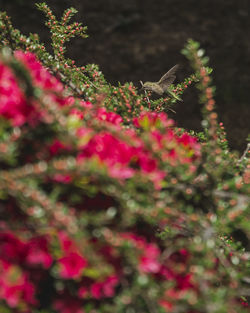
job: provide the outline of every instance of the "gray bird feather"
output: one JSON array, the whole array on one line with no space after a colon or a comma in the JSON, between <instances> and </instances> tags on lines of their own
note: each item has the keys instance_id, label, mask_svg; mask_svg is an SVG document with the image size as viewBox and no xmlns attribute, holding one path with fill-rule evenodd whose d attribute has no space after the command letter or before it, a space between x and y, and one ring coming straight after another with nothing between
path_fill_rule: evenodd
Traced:
<instances>
[{"instance_id":1,"label":"gray bird feather","mask_svg":"<svg viewBox=\"0 0 250 313\"><path fill-rule=\"evenodd\" d=\"M158 83L163 90L166 91L169 86L173 83L176 77L176 75L175 74L179 67L178 63L177 65L173 66L166 74L164 74L158 82Z\"/></svg>"},{"instance_id":2,"label":"gray bird feather","mask_svg":"<svg viewBox=\"0 0 250 313\"><path fill-rule=\"evenodd\" d=\"M142 89L154 92L158 94L158 95L162 95L166 92L172 96L174 98L180 101L182 100L169 89L170 86L174 81L176 77L175 73L179 67L178 63L177 65L173 66L166 74L164 74L158 82L145 82L144 85L141 81L142 87Z\"/></svg>"}]
</instances>

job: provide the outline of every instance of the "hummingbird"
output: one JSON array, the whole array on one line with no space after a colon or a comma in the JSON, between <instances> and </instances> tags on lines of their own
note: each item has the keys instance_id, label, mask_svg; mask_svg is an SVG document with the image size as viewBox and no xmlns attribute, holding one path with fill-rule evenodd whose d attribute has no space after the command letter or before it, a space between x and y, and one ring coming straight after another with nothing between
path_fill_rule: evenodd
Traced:
<instances>
[{"instance_id":1,"label":"hummingbird","mask_svg":"<svg viewBox=\"0 0 250 313\"><path fill-rule=\"evenodd\" d=\"M170 94L171 96L177 100L182 101L176 94L169 89L170 85L174 82L175 78L176 78L175 73L177 70L179 66L178 64L174 66L169 70L169 71L162 76L158 82L147 82L143 83L141 82L143 91L144 90L148 90L154 92L159 95L163 95L166 92Z\"/></svg>"}]
</instances>

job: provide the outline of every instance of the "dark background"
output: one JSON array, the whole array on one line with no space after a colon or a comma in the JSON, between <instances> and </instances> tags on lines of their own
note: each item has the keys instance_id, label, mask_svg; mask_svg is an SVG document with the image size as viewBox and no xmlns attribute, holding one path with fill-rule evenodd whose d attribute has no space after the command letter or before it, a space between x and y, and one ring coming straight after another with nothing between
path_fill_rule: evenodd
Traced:
<instances>
[{"instance_id":1,"label":"dark background","mask_svg":"<svg viewBox=\"0 0 250 313\"><path fill-rule=\"evenodd\" d=\"M187 61L180 53L189 37L200 42L210 59L210 66L214 69L213 76L216 87L216 100L220 121L224 122L231 147L235 149L244 150L249 129L250 114L249 105L250 77L250 4L249 0L159 0L48 0L47 3L59 18L64 10L73 5L79 12L74 19L88 26L89 38L72 40L68 48L68 56L76 60L79 66L88 63L98 63L107 80L113 83L131 81L139 87L139 80L158 80L163 73L177 63L181 64L181 69L178 73L177 82L190 74L191 69ZM0 0L0 10L7 11L12 18L14 26L26 34L30 32L37 32L43 42L49 43L49 32L45 26L43 13L35 9L34 4L40 1L16 0ZM180 127L185 127L189 129L200 130L201 115L196 91L191 87L184 95L184 102L177 103L175 117Z\"/></svg>"}]
</instances>

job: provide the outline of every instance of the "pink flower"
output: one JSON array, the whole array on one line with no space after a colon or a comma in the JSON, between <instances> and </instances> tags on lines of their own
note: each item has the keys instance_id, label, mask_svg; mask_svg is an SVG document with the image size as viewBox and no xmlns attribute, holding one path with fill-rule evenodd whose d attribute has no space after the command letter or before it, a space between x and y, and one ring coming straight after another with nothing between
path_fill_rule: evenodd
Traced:
<instances>
[{"instance_id":1,"label":"pink flower","mask_svg":"<svg viewBox=\"0 0 250 313\"><path fill-rule=\"evenodd\" d=\"M77 117L81 120L82 120L84 116L84 112L83 111L78 109L79 108L75 108L71 109L71 110L69 114L70 116L72 115Z\"/></svg>"},{"instance_id":2,"label":"pink flower","mask_svg":"<svg viewBox=\"0 0 250 313\"><path fill-rule=\"evenodd\" d=\"M26 243L22 241L14 235L9 232L0 232L0 255L2 260L13 263L19 263L19 264L23 263L26 257L27 253L27 245Z\"/></svg>"},{"instance_id":3,"label":"pink flower","mask_svg":"<svg viewBox=\"0 0 250 313\"><path fill-rule=\"evenodd\" d=\"M93 285L92 283L91 289L91 293L92 297L96 299L100 299L102 295L102 283L94 283Z\"/></svg>"},{"instance_id":4,"label":"pink flower","mask_svg":"<svg viewBox=\"0 0 250 313\"><path fill-rule=\"evenodd\" d=\"M80 105L84 108L89 109L93 107L93 104L91 102L87 101L85 101L81 100L80 103Z\"/></svg>"},{"instance_id":5,"label":"pink flower","mask_svg":"<svg viewBox=\"0 0 250 313\"><path fill-rule=\"evenodd\" d=\"M94 132L93 131L91 128L83 127L81 127L77 129L77 133L76 134L79 140L78 141L78 145L81 150L82 147L82 149L87 145L89 141L92 137ZM80 155L79 158L81 159Z\"/></svg>"},{"instance_id":6,"label":"pink flower","mask_svg":"<svg viewBox=\"0 0 250 313\"><path fill-rule=\"evenodd\" d=\"M121 124L123 121L122 117L119 115L113 112L107 112L105 108L99 108L97 112L97 119L111 123L115 125L121 125Z\"/></svg>"},{"instance_id":7,"label":"pink flower","mask_svg":"<svg viewBox=\"0 0 250 313\"><path fill-rule=\"evenodd\" d=\"M157 164L156 160L152 158L149 154L150 153L142 152L138 154L138 163L141 169L146 172L152 172L157 169Z\"/></svg>"},{"instance_id":8,"label":"pink flower","mask_svg":"<svg viewBox=\"0 0 250 313\"><path fill-rule=\"evenodd\" d=\"M160 299L162 300L158 300L160 301L158 302L160 305L161 306L165 309L165 312L167 312L171 313L173 308L173 304L170 302L164 299Z\"/></svg>"},{"instance_id":9,"label":"pink flower","mask_svg":"<svg viewBox=\"0 0 250 313\"><path fill-rule=\"evenodd\" d=\"M76 279L80 277L84 268L87 266L87 260L81 256L81 255L76 252L70 252L69 254L63 257L58 260L59 266L59 273L62 278L67 279Z\"/></svg>"},{"instance_id":10,"label":"pink flower","mask_svg":"<svg viewBox=\"0 0 250 313\"><path fill-rule=\"evenodd\" d=\"M54 181L66 184L68 184L72 181L72 177L68 174L62 174L58 173L54 175L53 174L53 179Z\"/></svg>"},{"instance_id":11,"label":"pink flower","mask_svg":"<svg viewBox=\"0 0 250 313\"><path fill-rule=\"evenodd\" d=\"M36 85L43 89L47 90L51 90L57 92L62 92L63 90L63 86L55 77L50 74L48 70L44 68L33 53L29 52L25 52L18 50L19 51L15 51L15 57L25 65L29 70L34 83Z\"/></svg>"},{"instance_id":12,"label":"pink flower","mask_svg":"<svg viewBox=\"0 0 250 313\"><path fill-rule=\"evenodd\" d=\"M119 281L117 276L115 275L111 276L109 276L103 283L103 293L105 297L113 297L115 293L115 288L117 285Z\"/></svg>"},{"instance_id":13,"label":"pink flower","mask_svg":"<svg viewBox=\"0 0 250 313\"><path fill-rule=\"evenodd\" d=\"M183 144L185 146L191 145L197 143L197 139L193 137L186 133L184 133L180 136L182 137L179 137L178 142Z\"/></svg>"},{"instance_id":14,"label":"pink flower","mask_svg":"<svg viewBox=\"0 0 250 313\"><path fill-rule=\"evenodd\" d=\"M98 156L99 159L109 165L113 165L118 163L120 164L127 165L130 161L135 153L135 149L119 139L118 139L111 134L107 132L101 132L90 139L88 143L79 155L79 159L85 158L89 158L93 156Z\"/></svg>"},{"instance_id":15,"label":"pink flower","mask_svg":"<svg viewBox=\"0 0 250 313\"><path fill-rule=\"evenodd\" d=\"M35 123L38 119L38 115L35 111L33 106L27 103L24 94L20 89L15 76L9 68L3 64L0 63L0 116L2 116L9 120L13 126L21 126L27 121Z\"/></svg>"},{"instance_id":16,"label":"pink flower","mask_svg":"<svg viewBox=\"0 0 250 313\"><path fill-rule=\"evenodd\" d=\"M41 65L37 58L33 53L29 52L24 52L19 50L14 53L17 60L23 63L25 67L29 70L29 73L31 77L33 85L39 87L45 92L46 92L47 98L56 103L57 105L61 106L72 105L72 98L68 99L70 97L63 97L63 89L64 89L63 85L55 76L51 75L47 69ZM42 112L42 107L41 110Z\"/></svg>"},{"instance_id":17,"label":"pink flower","mask_svg":"<svg viewBox=\"0 0 250 313\"><path fill-rule=\"evenodd\" d=\"M192 274L185 274L181 275L176 275L175 280L176 280L176 284L177 284L176 288L182 290L189 289L194 287L193 283L191 282L192 276Z\"/></svg>"},{"instance_id":18,"label":"pink flower","mask_svg":"<svg viewBox=\"0 0 250 313\"><path fill-rule=\"evenodd\" d=\"M91 294L93 298L98 299L105 297L110 297L114 296L115 290L115 288L119 281L117 276L115 275L107 277L104 281L100 282L97 282L91 285Z\"/></svg>"},{"instance_id":19,"label":"pink flower","mask_svg":"<svg viewBox=\"0 0 250 313\"><path fill-rule=\"evenodd\" d=\"M159 254L160 256L160 251L158 247L154 244L148 244L144 250L143 252L143 256L141 256L139 265L139 269L144 272L149 273L156 273L160 271L161 266L158 260Z\"/></svg>"},{"instance_id":20,"label":"pink flower","mask_svg":"<svg viewBox=\"0 0 250 313\"><path fill-rule=\"evenodd\" d=\"M7 263L0 260L0 298L6 301L9 307L14 308L20 305L27 304L34 305L38 303L34 297L35 291L34 285L29 281L27 275L21 271L21 270L18 266Z\"/></svg>"},{"instance_id":21,"label":"pink flower","mask_svg":"<svg viewBox=\"0 0 250 313\"><path fill-rule=\"evenodd\" d=\"M161 113L153 112L142 112L140 116L136 118L134 118L133 122L136 127L141 128L142 128L147 131L151 130L151 131L156 129L159 128L166 128L170 127L174 125L174 121L168 118L167 114L162 112Z\"/></svg>"},{"instance_id":22,"label":"pink flower","mask_svg":"<svg viewBox=\"0 0 250 313\"><path fill-rule=\"evenodd\" d=\"M40 107L40 104L31 98L27 99L24 93L20 88L14 73L4 64L0 63L0 115L3 116L11 122L13 126L20 126L27 122L34 127L42 118L47 122L51 121L51 118L43 107ZM23 63L29 72L32 79L32 83L46 92L47 99L55 103L60 106L69 105L72 101L62 95L63 89L63 85L43 67L37 59L35 55L29 52L25 53L21 51L15 51L14 56L15 54L16 59Z\"/></svg>"},{"instance_id":23,"label":"pink flower","mask_svg":"<svg viewBox=\"0 0 250 313\"><path fill-rule=\"evenodd\" d=\"M86 287L82 286L83 287L80 287L78 291L78 295L80 298L84 298L87 297L88 293L88 289Z\"/></svg>"},{"instance_id":24,"label":"pink flower","mask_svg":"<svg viewBox=\"0 0 250 313\"><path fill-rule=\"evenodd\" d=\"M146 245L147 245L146 240L142 237L137 235L137 234L130 232L123 232L125 233L121 233L120 236L123 239L132 242L136 247L138 249L145 249Z\"/></svg>"},{"instance_id":25,"label":"pink flower","mask_svg":"<svg viewBox=\"0 0 250 313\"><path fill-rule=\"evenodd\" d=\"M197 141L197 138L193 137L186 133L183 133L181 137L178 138L178 144L182 144L188 152L187 154L189 159L192 160L194 160L200 157L201 153L200 149L200 145Z\"/></svg>"},{"instance_id":26,"label":"pink flower","mask_svg":"<svg viewBox=\"0 0 250 313\"><path fill-rule=\"evenodd\" d=\"M58 234L58 236L61 248L62 249L64 254L68 254L77 250L76 246L72 239L68 236L66 232L62 231L61 230Z\"/></svg>"},{"instance_id":27,"label":"pink flower","mask_svg":"<svg viewBox=\"0 0 250 313\"><path fill-rule=\"evenodd\" d=\"M49 149L50 153L52 156L56 155L61 152L64 151L70 151L70 147L64 144L64 143L57 139L56 139L50 144Z\"/></svg>"},{"instance_id":28,"label":"pink flower","mask_svg":"<svg viewBox=\"0 0 250 313\"><path fill-rule=\"evenodd\" d=\"M135 172L136 171L130 168L117 165L109 168L109 173L111 177L119 179L127 179L133 176Z\"/></svg>"},{"instance_id":29,"label":"pink flower","mask_svg":"<svg viewBox=\"0 0 250 313\"><path fill-rule=\"evenodd\" d=\"M171 253L170 260L176 263L181 263L179 262L186 264L190 257L190 252L187 250L183 248L176 252L172 254Z\"/></svg>"},{"instance_id":30,"label":"pink flower","mask_svg":"<svg viewBox=\"0 0 250 313\"><path fill-rule=\"evenodd\" d=\"M76 102L81 108L82 106L83 110L76 109L77 108L72 109L71 113L74 114L74 112L76 113L78 112L82 112L86 110L84 109L91 109L93 107L92 103L88 102L89 101L84 101L78 98L71 96L69 96L65 98L65 103L67 106L71 106L75 104ZM75 111L73 110L77 110Z\"/></svg>"},{"instance_id":31,"label":"pink flower","mask_svg":"<svg viewBox=\"0 0 250 313\"><path fill-rule=\"evenodd\" d=\"M46 269L47 269L51 266L53 261L52 257L49 253L48 248L48 242L46 238L44 237L38 237L36 238L32 238L28 243L28 250L26 258L26 262L31 265L40 265L40 264Z\"/></svg>"}]
</instances>

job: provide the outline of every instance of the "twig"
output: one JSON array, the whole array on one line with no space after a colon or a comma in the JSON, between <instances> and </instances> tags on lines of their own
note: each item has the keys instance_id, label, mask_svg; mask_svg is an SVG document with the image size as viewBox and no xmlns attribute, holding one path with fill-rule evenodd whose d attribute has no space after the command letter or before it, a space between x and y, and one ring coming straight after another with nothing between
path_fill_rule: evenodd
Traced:
<instances>
[{"instance_id":1,"label":"twig","mask_svg":"<svg viewBox=\"0 0 250 313\"><path fill-rule=\"evenodd\" d=\"M239 194L232 192L220 190L214 190L212 193L213 195L218 197L220 198L224 198L229 199L234 197L237 198L238 202L238 205L245 205L249 203L250 201L250 197L246 195L240 194ZM191 186L192 185L179 184L172 187L175 189L183 191L187 189L188 187L194 194L195 190L195 187ZM198 185L197 187L199 187Z\"/></svg>"},{"instance_id":2,"label":"twig","mask_svg":"<svg viewBox=\"0 0 250 313\"><path fill-rule=\"evenodd\" d=\"M46 68L54 75L58 74L59 75L62 82L63 83L67 85L76 93L77 93L78 96L82 97L83 95L82 96L82 91L78 88L75 86L75 84L68 80L65 75L58 71L52 68Z\"/></svg>"},{"instance_id":3,"label":"twig","mask_svg":"<svg viewBox=\"0 0 250 313\"><path fill-rule=\"evenodd\" d=\"M76 86L72 81L68 80L66 76L62 73L59 71L52 69L50 69L53 75L58 74L60 77L63 83L69 86L79 97L84 98L83 96L83 92L78 88ZM99 90L100 90L100 88L96 86L93 82L89 81L87 82L89 83L95 88Z\"/></svg>"},{"instance_id":4,"label":"twig","mask_svg":"<svg viewBox=\"0 0 250 313\"><path fill-rule=\"evenodd\" d=\"M217 196L221 198L233 198L233 197L237 198L237 203L238 201L237 207L242 207L240 206L247 205L250 201L250 197L246 195L239 194L231 192L224 191L220 190L216 190L212 193L216 196Z\"/></svg>"},{"instance_id":5,"label":"twig","mask_svg":"<svg viewBox=\"0 0 250 313\"><path fill-rule=\"evenodd\" d=\"M7 30L7 35L9 42L10 47L12 51L16 51L15 50L13 43L11 32L10 28L9 17L6 16L6 21L5 25Z\"/></svg>"}]
</instances>

